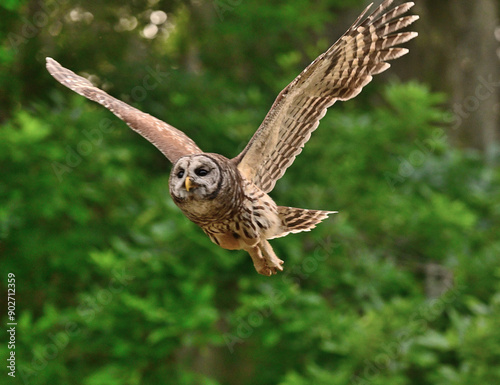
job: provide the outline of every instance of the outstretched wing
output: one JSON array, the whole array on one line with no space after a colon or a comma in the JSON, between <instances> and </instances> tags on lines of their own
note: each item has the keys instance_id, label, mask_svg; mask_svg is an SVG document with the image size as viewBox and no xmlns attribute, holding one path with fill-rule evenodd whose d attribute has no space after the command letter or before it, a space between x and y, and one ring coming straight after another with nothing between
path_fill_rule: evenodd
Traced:
<instances>
[{"instance_id":1,"label":"outstretched wing","mask_svg":"<svg viewBox=\"0 0 500 385\"><path fill-rule=\"evenodd\" d=\"M398 58L408 53L408 49L394 47L417 37L417 32L398 32L418 19L418 16L403 16L415 3L408 2L387 11L393 0L385 0L370 16L364 17L372 5L368 6L355 22L340 39L314 61L279 94L263 122L243 151L233 160L242 174L265 192L271 191L278 179L282 177L286 170L292 163L319 124L320 119L326 114L327 108L331 106L338 100L347 100L354 97L372 80L372 76L387 70L390 66L386 61Z\"/></svg>"},{"instance_id":2,"label":"outstretched wing","mask_svg":"<svg viewBox=\"0 0 500 385\"><path fill-rule=\"evenodd\" d=\"M124 121L135 131L144 137L154 145L174 164L181 156L202 153L201 149L187 136L182 132L170 125L123 102L111 96L102 90L92 85L92 83L86 79L63 67L56 61L51 58L47 58L46 63L47 69L52 76L62 84L79 94L102 105L111 111L119 118Z\"/></svg>"}]
</instances>

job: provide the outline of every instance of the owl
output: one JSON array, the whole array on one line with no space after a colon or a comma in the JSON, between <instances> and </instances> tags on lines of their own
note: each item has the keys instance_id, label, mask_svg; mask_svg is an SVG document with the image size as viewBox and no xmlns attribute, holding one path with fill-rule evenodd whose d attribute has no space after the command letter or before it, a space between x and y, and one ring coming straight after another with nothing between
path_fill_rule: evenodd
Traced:
<instances>
[{"instance_id":1,"label":"owl","mask_svg":"<svg viewBox=\"0 0 500 385\"><path fill-rule=\"evenodd\" d=\"M215 153L205 153L185 134L172 126L109 95L84 78L65 68L51 58L47 58L47 70L57 81L81 95L104 106L159 149L173 165L169 179L169 191L173 200L189 220L200 226L213 243L230 250L247 250L258 273L269 276L283 270L283 261L277 257L268 240L311 229L335 211L313 210L282 206L278 206L268 194L301 151L329 107L337 101L343 101L353 98L372 80L372 76L387 70L391 66L386 62L409 53L407 48L396 47L416 37L417 32L399 32L419 18L415 15L405 15L414 3L408 2L389 10L393 0L386 0L368 15L372 5L368 6L349 29L325 52L316 59L279 94L260 126L241 153L232 160Z\"/></svg>"}]
</instances>

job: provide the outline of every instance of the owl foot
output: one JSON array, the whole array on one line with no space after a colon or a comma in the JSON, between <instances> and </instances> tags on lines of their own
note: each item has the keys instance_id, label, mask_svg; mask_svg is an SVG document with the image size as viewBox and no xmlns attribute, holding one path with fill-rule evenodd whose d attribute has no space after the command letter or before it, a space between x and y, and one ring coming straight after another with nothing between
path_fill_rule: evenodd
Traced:
<instances>
[{"instance_id":1,"label":"owl foot","mask_svg":"<svg viewBox=\"0 0 500 385\"><path fill-rule=\"evenodd\" d=\"M267 266L271 272L271 274L275 274L279 271L283 271L283 267L284 261L278 258L274 252L271 245L267 240L262 240L258 245L262 253L265 260Z\"/></svg>"},{"instance_id":2,"label":"owl foot","mask_svg":"<svg viewBox=\"0 0 500 385\"><path fill-rule=\"evenodd\" d=\"M268 241L266 240L262 240L255 246L248 249L247 250L252 258L256 271L260 274L268 276L275 274L279 271L283 271L283 261L277 257Z\"/></svg>"}]
</instances>

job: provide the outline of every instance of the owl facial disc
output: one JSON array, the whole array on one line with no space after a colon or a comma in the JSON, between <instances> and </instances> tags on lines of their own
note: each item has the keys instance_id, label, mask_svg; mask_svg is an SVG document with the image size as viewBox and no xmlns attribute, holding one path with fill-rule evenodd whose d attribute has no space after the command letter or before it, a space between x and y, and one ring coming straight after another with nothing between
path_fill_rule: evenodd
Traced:
<instances>
[{"instance_id":1,"label":"owl facial disc","mask_svg":"<svg viewBox=\"0 0 500 385\"><path fill-rule=\"evenodd\" d=\"M169 181L170 192L173 197L182 200L201 200L214 199L219 191L222 179L220 168L215 159L203 154L197 154L180 158L173 167Z\"/></svg>"}]
</instances>

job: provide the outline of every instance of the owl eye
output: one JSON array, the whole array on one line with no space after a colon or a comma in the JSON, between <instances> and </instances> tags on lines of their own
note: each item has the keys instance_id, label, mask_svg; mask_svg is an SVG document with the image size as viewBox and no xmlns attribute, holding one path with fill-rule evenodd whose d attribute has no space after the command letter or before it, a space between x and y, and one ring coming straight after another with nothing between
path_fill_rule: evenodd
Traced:
<instances>
[{"instance_id":1,"label":"owl eye","mask_svg":"<svg viewBox=\"0 0 500 385\"><path fill-rule=\"evenodd\" d=\"M201 177L206 176L209 172L208 170L201 168L197 169L196 168L195 173L196 175Z\"/></svg>"},{"instance_id":2,"label":"owl eye","mask_svg":"<svg viewBox=\"0 0 500 385\"><path fill-rule=\"evenodd\" d=\"M178 178L182 178L184 174L184 170L180 170L179 172L178 170L177 176Z\"/></svg>"}]
</instances>

